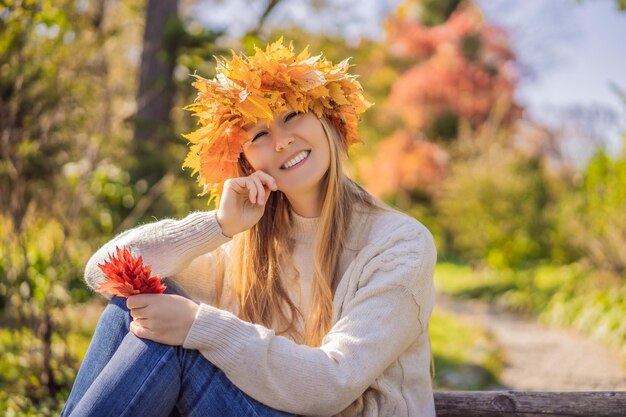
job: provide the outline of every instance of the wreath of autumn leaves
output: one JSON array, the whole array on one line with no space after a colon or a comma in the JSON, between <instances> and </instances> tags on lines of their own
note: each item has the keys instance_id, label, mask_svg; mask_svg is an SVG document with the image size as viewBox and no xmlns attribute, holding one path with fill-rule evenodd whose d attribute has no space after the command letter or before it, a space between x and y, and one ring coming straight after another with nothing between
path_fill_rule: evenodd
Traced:
<instances>
[{"instance_id":1,"label":"wreath of autumn leaves","mask_svg":"<svg viewBox=\"0 0 626 417\"><path fill-rule=\"evenodd\" d=\"M190 149L182 167L192 169L191 176L198 174L197 182L204 189L200 196L209 193L208 205L214 198L218 206L224 180L238 176L238 161L243 145L248 139L243 126L260 121L271 122L274 114L279 114L290 109L300 112L313 111L319 119L325 115L344 135L347 147L361 141L358 135L358 115L372 105L363 97L362 88L355 75L348 74L348 58L335 66L321 55L311 57L307 47L297 55L293 52L293 45L284 46L282 36L277 42L268 45L264 51L256 47L252 57L238 56L232 51L232 60L217 57L216 78L209 80L194 74L197 80L192 85L199 91L193 104L186 106L185 110L193 111L201 127L191 133L181 135L190 141Z\"/></svg>"}]
</instances>

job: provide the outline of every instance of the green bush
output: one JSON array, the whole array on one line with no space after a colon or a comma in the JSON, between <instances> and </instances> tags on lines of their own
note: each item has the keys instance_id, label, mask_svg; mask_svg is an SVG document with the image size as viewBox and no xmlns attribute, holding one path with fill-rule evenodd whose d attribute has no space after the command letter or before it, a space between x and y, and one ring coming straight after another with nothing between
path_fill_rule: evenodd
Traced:
<instances>
[{"instance_id":1,"label":"green bush","mask_svg":"<svg viewBox=\"0 0 626 417\"><path fill-rule=\"evenodd\" d=\"M3 353L0 357L0 414L6 416L35 416L39 417L58 416L64 403L68 396L80 363L86 352L93 330L82 331L80 327L73 327L69 333L65 334L55 333L53 337L52 350L53 356L50 362L54 372L56 381L61 387L54 396L50 396L48 389L41 383L42 365L42 344L40 339L34 336L28 328L0 329L0 349Z\"/></svg>"},{"instance_id":2,"label":"green bush","mask_svg":"<svg viewBox=\"0 0 626 417\"><path fill-rule=\"evenodd\" d=\"M573 249L578 257L584 257L598 268L608 270L626 277L626 152L613 160L603 151L599 151L591 160L577 184L565 193L555 209L555 219L561 246Z\"/></svg>"},{"instance_id":3,"label":"green bush","mask_svg":"<svg viewBox=\"0 0 626 417\"><path fill-rule=\"evenodd\" d=\"M548 235L549 224L545 215L545 209L548 203L548 191L539 165L537 161L495 144L473 157L461 160L452 167L451 173L436 200L440 221L444 229L448 230L451 247L451 255L476 262L485 262L495 267L521 267L549 256Z\"/></svg>"}]
</instances>

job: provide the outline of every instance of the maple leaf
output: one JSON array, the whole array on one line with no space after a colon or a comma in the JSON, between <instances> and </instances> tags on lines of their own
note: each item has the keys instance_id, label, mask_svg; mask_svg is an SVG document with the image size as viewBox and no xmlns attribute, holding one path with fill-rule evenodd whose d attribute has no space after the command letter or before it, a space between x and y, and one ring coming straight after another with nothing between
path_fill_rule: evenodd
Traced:
<instances>
[{"instance_id":1,"label":"maple leaf","mask_svg":"<svg viewBox=\"0 0 626 417\"><path fill-rule=\"evenodd\" d=\"M98 264L98 266L105 276L105 279L96 290L98 292L107 292L116 296L126 297L137 294L146 293L154 293L158 294L163 293L166 287L161 281L159 275L151 276L151 266L144 266L142 257L137 258L126 248L119 249L116 245L116 254L111 254L104 264Z\"/></svg>"}]
</instances>

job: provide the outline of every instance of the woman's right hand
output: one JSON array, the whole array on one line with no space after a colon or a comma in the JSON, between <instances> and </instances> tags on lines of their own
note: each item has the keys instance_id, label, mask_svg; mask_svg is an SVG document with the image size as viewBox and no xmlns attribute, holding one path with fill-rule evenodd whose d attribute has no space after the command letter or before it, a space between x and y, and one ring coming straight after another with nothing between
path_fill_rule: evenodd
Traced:
<instances>
[{"instance_id":1,"label":"woman's right hand","mask_svg":"<svg viewBox=\"0 0 626 417\"><path fill-rule=\"evenodd\" d=\"M266 203L272 191L277 191L277 186L276 181L268 174L259 170L249 176L245 177L232 178L225 181L219 207L217 213L217 220L222 229L222 233L226 236L231 237L238 233L248 230L258 222L264 213Z\"/></svg>"}]
</instances>

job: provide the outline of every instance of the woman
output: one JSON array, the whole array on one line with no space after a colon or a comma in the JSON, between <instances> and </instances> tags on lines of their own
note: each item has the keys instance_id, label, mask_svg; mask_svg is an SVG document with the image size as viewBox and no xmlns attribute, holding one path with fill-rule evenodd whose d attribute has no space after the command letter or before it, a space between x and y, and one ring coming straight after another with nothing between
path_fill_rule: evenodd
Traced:
<instances>
[{"instance_id":1,"label":"woman","mask_svg":"<svg viewBox=\"0 0 626 417\"><path fill-rule=\"evenodd\" d=\"M310 58L306 50L298 55L280 40L251 56L219 61L215 80L197 79L198 96L191 108L199 118L200 128L186 137L193 143L184 165L192 168L205 192L215 199L217 210L193 213L180 220L168 219L137 227L116 237L94 253L86 268L86 282L95 290L104 278L97 266L120 245L129 249L168 282L167 294L139 294L124 300L114 296L100 320L63 415L80 416L169 416L307 415L376 416L434 416L428 322L434 303L433 271L437 256L431 234L421 223L375 199L343 173L342 162L350 145L358 141L357 116L369 106L354 75L349 75L347 61L334 65L320 56Z\"/></svg>"}]
</instances>

